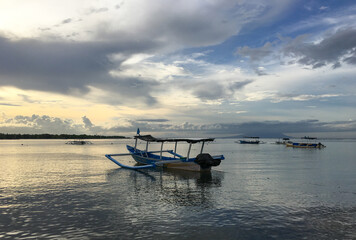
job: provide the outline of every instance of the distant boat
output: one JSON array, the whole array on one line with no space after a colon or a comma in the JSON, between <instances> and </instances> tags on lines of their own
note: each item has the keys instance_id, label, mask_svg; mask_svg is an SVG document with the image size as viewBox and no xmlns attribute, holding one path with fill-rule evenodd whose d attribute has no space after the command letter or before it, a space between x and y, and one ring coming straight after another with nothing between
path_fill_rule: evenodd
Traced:
<instances>
[{"instance_id":1,"label":"distant boat","mask_svg":"<svg viewBox=\"0 0 356 240\"><path fill-rule=\"evenodd\" d=\"M314 137L305 136L303 137L302 138L302 139L315 140L318 138Z\"/></svg>"},{"instance_id":2,"label":"distant boat","mask_svg":"<svg viewBox=\"0 0 356 240\"><path fill-rule=\"evenodd\" d=\"M212 156L207 153L203 153L203 148L205 143L214 141L214 138L156 138L149 135L139 135L139 131L135 138L135 147L127 145L127 149L130 153L112 154L106 154L105 156L110 160L121 167L131 169L153 168L160 167L178 169L192 171L210 171L212 167L218 166L225 157L222 155L218 155ZM128 166L121 163L114 158L115 157L127 156L131 154L132 158L141 166ZM188 151L186 156L181 155L176 152L178 142L185 142L189 144ZM192 144L202 143L200 153L195 157L190 157L190 153ZM156 142L161 144L161 151L148 151L148 145L152 142ZM163 150L163 144L166 142L175 143L175 150ZM141 140L146 142L146 149L144 150L137 149L137 140ZM163 153L169 154L173 156L163 156Z\"/></svg>"},{"instance_id":3,"label":"distant boat","mask_svg":"<svg viewBox=\"0 0 356 240\"><path fill-rule=\"evenodd\" d=\"M304 137L301 139L312 140L314 141L312 142L290 142L286 144L287 147L300 148L317 148L321 149L327 147L320 142L316 143L316 139L318 138L312 137Z\"/></svg>"},{"instance_id":4,"label":"distant boat","mask_svg":"<svg viewBox=\"0 0 356 240\"><path fill-rule=\"evenodd\" d=\"M260 142L259 137L244 137L244 139L238 141L234 141L241 144L259 144Z\"/></svg>"},{"instance_id":5,"label":"distant boat","mask_svg":"<svg viewBox=\"0 0 356 240\"><path fill-rule=\"evenodd\" d=\"M72 140L74 141L69 141L64 144L76 145L80 145L91 144L93 143L89 141L79 140Z\"/></svg>"},{"instance_id":6,"label":"distant boat","mask_svg":"<svg viewBox=\"0 0 356 240\"><path fill-rule=\"evenodd\" d=\"M284 145L288 143L292 143L289 138L284 138L281 140L279 140L274 143L277 144L283 144Z\"/></svg>"}]
</instances>

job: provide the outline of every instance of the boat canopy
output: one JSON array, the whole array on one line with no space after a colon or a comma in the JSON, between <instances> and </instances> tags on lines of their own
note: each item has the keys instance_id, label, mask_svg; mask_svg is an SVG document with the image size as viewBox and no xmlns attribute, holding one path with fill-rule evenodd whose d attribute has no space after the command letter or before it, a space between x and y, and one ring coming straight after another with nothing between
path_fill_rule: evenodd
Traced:
<instances>
[{"instance_id":1,"label":"boat canopy","mask_svg":"<svg viewBox=\"0 0 356 240\"><path fill-rule=\"evenodd\" d=\"M318 138L314 137L305 136L305 137L300 138L303 139L315 140Z\"/></svg>"},{"instance_id":2,"label":"boat canopy","mask_svg":"<svg viewBox=\"0 0 356 240\"><path fill-rule=\"evenodd\" d=\"M137 135L139 136L134 136L135 139L139 139L148 142L183 142L192 143L205 142L214 141L214 138L156 138L150 135Z\"/></svg>"}]
</instances>

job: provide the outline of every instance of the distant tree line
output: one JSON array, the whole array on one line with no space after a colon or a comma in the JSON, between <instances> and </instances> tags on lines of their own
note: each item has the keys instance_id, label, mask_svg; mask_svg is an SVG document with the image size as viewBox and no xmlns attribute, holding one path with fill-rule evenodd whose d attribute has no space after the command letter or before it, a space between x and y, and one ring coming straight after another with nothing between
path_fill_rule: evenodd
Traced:
<instances>
[{"instance_id":1,"label":"distant tree line","mask_svg":"<svg viewBox=\"0 0 356 240\"><path fill-rule=\"evenodd\" d=\"M94 135L78 134L80 135L74 134L10 134L0 133L0 139L118 139L127 138L123 136L108 136Z\"/></svg>"}]
</instances>

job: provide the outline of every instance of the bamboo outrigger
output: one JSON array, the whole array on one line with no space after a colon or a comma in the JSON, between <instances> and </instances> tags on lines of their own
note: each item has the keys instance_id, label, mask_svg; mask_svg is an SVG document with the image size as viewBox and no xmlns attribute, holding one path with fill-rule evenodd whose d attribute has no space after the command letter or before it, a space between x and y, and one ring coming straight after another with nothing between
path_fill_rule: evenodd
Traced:
<instances>
[{"instance_id":1,"label":"bamboo outrigger","mask_svg":"<svg viewBox=\"0 0 356 240\"><path fill-rule=\"evenodd\" d=\"M138 134L135 138L135 145L134 147L127 145L129 153L115 154L106 154L105 156L113 162L121 167L131 169L137 169L161 167L179 169L194 171L210 171L212 166L218 166L225 157L221 155L212 156L207 153L203 153L204 145L205 143L214 141L214 138L156 138L149 135L139 135L139 129ZM134 160L140 165L138 166L129 166L121 163L113 157L129 156L130 154ZM188 151L186 156L181 155L176 152L178 142L185 142L189 144ZM202 143L200 153L195 157L190 157L192 144L196 144L197 143ZM161 147L160 151L148 151L148 146L150 142L156 142L161 143ZM163 146L165 142L175 142L175 150L163 150ZM141 150L137 148L138 139L146 142L146 150ZM173 156L163 156L163 153L171 154Z\"/></svg>"}]
</instances>

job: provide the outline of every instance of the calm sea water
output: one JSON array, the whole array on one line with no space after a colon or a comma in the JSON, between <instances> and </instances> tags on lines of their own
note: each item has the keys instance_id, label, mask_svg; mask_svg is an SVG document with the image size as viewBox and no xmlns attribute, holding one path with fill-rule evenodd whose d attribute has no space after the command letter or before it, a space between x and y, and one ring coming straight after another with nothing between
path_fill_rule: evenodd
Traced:
<instances>
[{"instance_id":1,"label":"calm sea water","mask_svg":"<svg viewBox=\"0 0 356 240\"><path fill-rule=\"evenodd\" d=\"M161 170L147 170L133 171L120 168L105 158L103 154L125 152L125 146L132 140L94 140L92 145L66 145L64 140L22 140L6 141L2 140L0 146L0 239L356 239L356 141L322 141L327 147L323 149L295 149L269 143L257 145L240 145L231 140L218 140L208 145L206 150L218 154L224 154L226 158L221 165L209 174ZM130 164L134 162L129 158L123 158L123 162ZM152 149L159 149L160 145L150 144ZM185 152L186 148L182 147L177 150ZM198 151L200 146L195 146L193 150ZM270 138L266 142L274 142Z\"/></svg>"}]
</instances>

